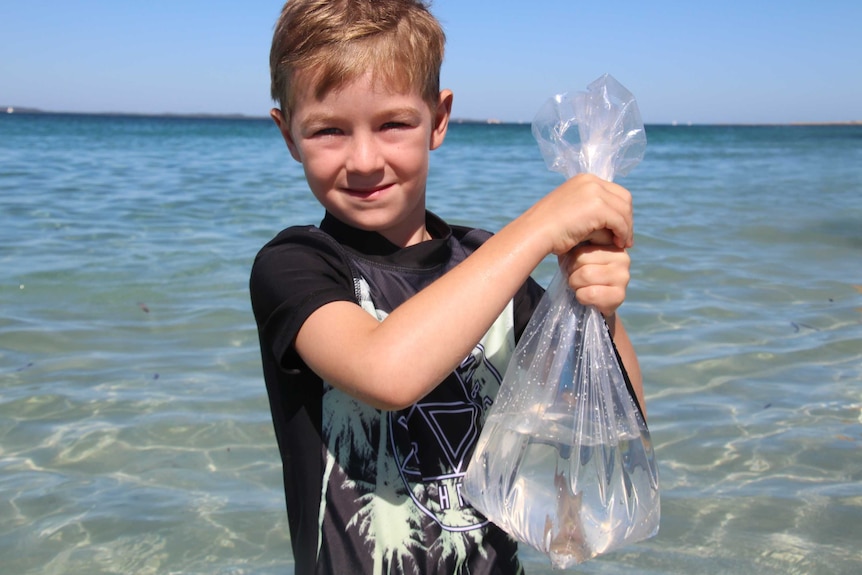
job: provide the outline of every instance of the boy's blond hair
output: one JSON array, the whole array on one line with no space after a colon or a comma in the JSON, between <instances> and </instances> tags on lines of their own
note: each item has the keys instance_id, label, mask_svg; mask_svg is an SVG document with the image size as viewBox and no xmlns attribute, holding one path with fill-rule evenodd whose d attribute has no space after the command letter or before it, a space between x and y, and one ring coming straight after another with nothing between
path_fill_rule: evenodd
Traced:
<instances>
[{"instance_id":1,"label":"boy's blond hair","mask_svg":"<svg viewBox=\"0 0 862 575\"><path fill-rule=\"evenodd\" d=\"M354 80L369 70L387 86L400 91L417 90L430 106L436 107L439 94L439 75L444 53L445 35L439 23L430 13L426 4L420 0L290 0L284 6L275 27L270 56L271 95L288 118L295 105L297 73L302 72L302 81L314 82L314 96L321 99L330 91Z\"/></svg>"}]
</instances>

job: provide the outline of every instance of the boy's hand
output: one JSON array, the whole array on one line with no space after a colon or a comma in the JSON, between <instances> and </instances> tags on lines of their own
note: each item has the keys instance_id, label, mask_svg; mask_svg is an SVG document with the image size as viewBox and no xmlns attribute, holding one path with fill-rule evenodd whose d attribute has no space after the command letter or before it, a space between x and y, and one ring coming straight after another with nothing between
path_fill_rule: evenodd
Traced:
<instances>
[{"instance_id":1,"label":"boy's hand","mask_svg":"<svg viewBox=\"0 0 862 575\"><path fill-rule=\"evenodd\" d=\"M578 246L565 255L559 258L561 267L568 276L568 282L578 301L584 305L594 305L606 319L612 316L625 299L627 286L630 279L630 258L626 250L615 246L613 242L613 236L607 231L593 233L588 241Z\"/></svg>"},{"instance_id":2,"label":"boy's hand","mask_svg":"<svg viewBox=\"0 0 862 575\"><path fill-rule=\"evenodd\" d=\"M539 201L524 215L534 229L543 231L544 241L548 242L545 253L563 255L600 233L602 242L622 249L633 246L633 214L631 194L623 187L589 174L580 174L568 180Z\"/></svg>"}]
</instances>

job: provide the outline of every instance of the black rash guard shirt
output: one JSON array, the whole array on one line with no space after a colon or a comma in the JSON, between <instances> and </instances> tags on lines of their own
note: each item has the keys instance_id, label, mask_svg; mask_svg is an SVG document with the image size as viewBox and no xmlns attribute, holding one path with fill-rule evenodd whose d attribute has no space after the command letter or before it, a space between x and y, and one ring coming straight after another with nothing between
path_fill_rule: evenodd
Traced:
<instances>
[{"instance_id":1,"label":"black rash guard shirt","mask_svg":"<svg viewBox=\"0 0 862 575\"><path fill-rule=\"evenodd\" d=\"M319 226L288 227L261 249L254 262L250 284L252 303L259 331L263 368L279 450L282 456L284 484L296 573L503 574L522 573L515 542L470 506L461 495L461 481L488 409L495 397L516 342L543 292L530 278L463 363L426 397L407 409L391 412L377 410L332 387L309 369L294 351L293 342L304 321L319 307L335 301L352 301L381 321L407 299L460 263L491 235L480 230L450 226L429 212L425 222L432 239L406 248L397 247L378 234L355 229L327 214Z\"/></svg>"}]
</instances>

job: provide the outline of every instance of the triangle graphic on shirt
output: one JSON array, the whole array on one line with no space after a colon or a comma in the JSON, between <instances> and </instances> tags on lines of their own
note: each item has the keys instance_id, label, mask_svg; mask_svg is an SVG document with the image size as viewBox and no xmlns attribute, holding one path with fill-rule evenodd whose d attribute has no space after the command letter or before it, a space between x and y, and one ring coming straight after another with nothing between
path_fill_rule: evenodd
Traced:
<instances>
[{"instance_id":1,"label":"triangle graphic on shirt","mask_svg":"<svg viewBox=\"0 0 862 575\"><path fill-rule=\"evenodd\" d=\"M463 403L455 405L432 405L422 406L423 415L437 437L441 450L445 453L454 472L458 473L463 472L464 458L467 452L475 443L478 437L478 431L476 423L478 416L478 410L475 405Z\"/></svg>"}]
</instances>

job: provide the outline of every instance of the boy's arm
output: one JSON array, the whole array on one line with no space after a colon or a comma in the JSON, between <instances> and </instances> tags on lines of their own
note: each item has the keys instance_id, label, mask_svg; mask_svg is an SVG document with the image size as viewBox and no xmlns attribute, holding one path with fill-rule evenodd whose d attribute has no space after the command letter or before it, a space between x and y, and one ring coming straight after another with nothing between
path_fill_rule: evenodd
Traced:
<instances>
[{"instance_id":1,"label":"boy's arm","mask_svg":"<svg viewBox=\"0 0 862 575\"><path fill-rule=\"evenodd\" d=\"M628 375L642 412L646 415L643 381L637 356L621 320L616 312L625 299L625 291L629 281L630 258L627 252L614 246L612 237L604 231L590 235L590 242L580 245L560 259L560 266L568 273L569 286L575 293L578 301L584 305L595 305L604 316L612 338Z\"/></svg>"},{"instance_id":2,"label":"boy's arm","mask_svg":"<svg viewBox=\"0 0 862 575\"><path fill-rule=\"evenodd\" d=\"M616 347L629 378L644 417L646 419L646 405L643 387L643 379L638 360L635 351L621 320L615 312L613 315L606 318L612 338Z\"/></svg>"},{"instance_id":3,"label":"boy's arm","mask_svg":"<svg viewBox=\"0 0 862 575\"><path fill-rule=\"evenodd\" d=\"M496 319L525 280L547 254L565 254L597 231L608 230L617 248L629 247L632 241L632 211L630 194L620 186L585 175L570 179L493 236L462 263L397 308L381 323L351 302L334 302L323 306L310 315L299 330L295 342L297 352L313 371L334 386L375 407L390 410L404 408L416 402L438 385L466 356Z\"/></svg>"}]
</instances>

